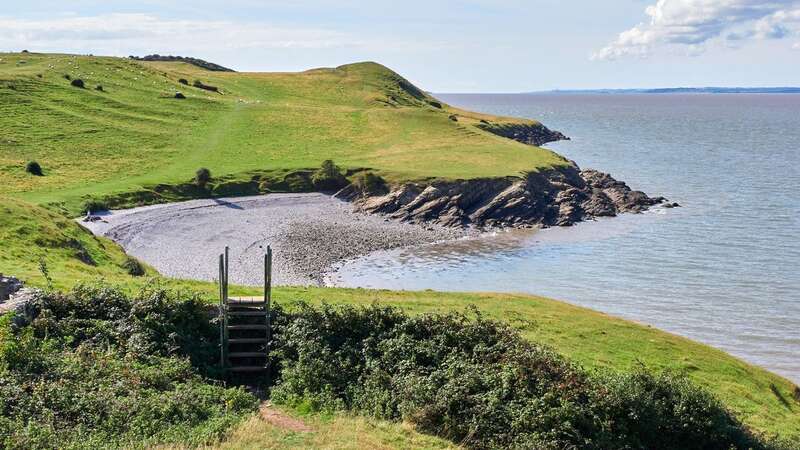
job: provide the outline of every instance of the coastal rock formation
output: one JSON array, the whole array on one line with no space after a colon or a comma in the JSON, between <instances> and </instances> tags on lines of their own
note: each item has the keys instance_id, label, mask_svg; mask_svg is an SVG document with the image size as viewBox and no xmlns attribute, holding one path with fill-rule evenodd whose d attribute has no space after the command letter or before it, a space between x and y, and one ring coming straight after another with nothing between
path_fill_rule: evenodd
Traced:
<instances>
[{"instance_id":1,"label":"coastal rock formation","mask_svg":"<svg viewBox=\"0 0 800 450\"><path fill-rule=\"evenodd\" d=\"M485 131L526 144L536 146L540 146L550 142L565 140L571 139L560 132L552 130L539 123L493 123L484 120L476 126Z\"/></svg>"},{"instance_id":2,"label":"coastal rock formation","mask_svg":"<svg viewBox=\"0 0 800 450\"><path fill-rule=\"evenodd\" d=\"M415 223L432 223L453 227L474 226L480 228L505 227L568 226L580 221L596 217L613 216L625 212L642 212L652 206L667 201L662 197L651 198L642 192L632 190L623 182L596 170L580 170L576 165L528 174L522 178L513 177L459 181L436 182L429 184L408 183L398 186L385 195L367 196L360 194L352 184L335 195L340 198L352 201L359 211L381 214L393 219Z\"/></svg>"}]
</instances>

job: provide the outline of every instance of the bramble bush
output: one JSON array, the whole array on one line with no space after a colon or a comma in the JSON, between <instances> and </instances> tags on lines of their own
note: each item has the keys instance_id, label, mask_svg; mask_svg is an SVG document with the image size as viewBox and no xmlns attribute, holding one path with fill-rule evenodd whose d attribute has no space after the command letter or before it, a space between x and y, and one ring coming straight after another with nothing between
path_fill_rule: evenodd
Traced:
<instances>
[{"instance_id":1,"label":"bramble bush","mask_svg":"<svg viewBox=\"0 0 800 450\"><path fill-rule=\"evenodd\" d=\"M276 305L272 312L271 395L273 402L314 410L345 410L377 418L408 421L422 432L440 436L472 449L524 448L549 449L791 449L797 444L766 441L754 435L711 395L681 375L637 369L629 373L587 372L544 346L529 342L507 325L483 318L479 312L411 316L393 307L311 306L301 303L289 310ZM152 283L133 296L103 284L79 284L70 293L41 292L29 307L26 317L0 316L0 448L143 447L167 443L198 445L213 442L257 408L257 398L240 388L224 388L218 380L222 375L217 366L219 335L209 307L198 296L166 290Z\"/></svg>"},{"instance_id":2,"label":"bramble bush","mask_svg":"<svg viewBox=\"0 0 800 450\"><path fill-rule=\"evenodd\" d=\"M203 373L213 374L217 351L215 337L219 331L209 321L208 308L195 298L179 301L177 294L150 287L131 299L118 290L102 286L80 285L69 294L41 293L30 307L32 318L21 326L10 315L0 318L0 449L145 447L162 443L202 444L218 440L228 429L256 410L258 399L241 388L226 388Z\"/></svg>"},{"instance_id":3,"label":"bramble bush","mask_svg":"<svg viewBox=\"0 0 800 450\"><path fill-rule=\"evenodd\" d=\"M473 449L518 448L557 449L570 448L593 449L625 448L638 449L692 449L771 448L754 436L712 396L677 374L652 374L643 369L627 374L589 374L545 347L526 341L510 327L478 316L473 321L463 314L409 316L395 308L375 307L324 306L318 309L303 304L296 312L283 313L276 318L274 361L280 365L280 380L272 392L274 402L322 410L349 410L377 418L409 421L424 432L444 437Z\"/></svg>"},{"instance_id":4,"label":"bramble bush","mask_svg":"<svg viewBox=\"0 0 800 450\"><path fill-rule=\"evenodd\" d=\"M347 185L347 180L343 174L341 169L331 160L326 160L322 163L321 167L314 172L311 177L311 181L315 189L322 191L336 191Z\"/></svg>"}]
</instances>

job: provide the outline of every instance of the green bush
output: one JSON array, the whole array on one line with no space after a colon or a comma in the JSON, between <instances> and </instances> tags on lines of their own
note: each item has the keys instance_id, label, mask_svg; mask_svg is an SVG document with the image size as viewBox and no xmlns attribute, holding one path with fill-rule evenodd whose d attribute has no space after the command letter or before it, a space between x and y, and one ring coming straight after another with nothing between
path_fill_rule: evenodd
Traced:
<instances>
[{"instance_id":1,"label":"green bush","mask_svg":"<svg viewBox=\"0 0 800 450\"><path fill-rule=\"evenodd\" d=\"M146 289L131 299L118 290L102 286L82 285L68 294L41 294L33 303L34 316L27 324L13 325L10 316L0 317L0 448L18 449L41 448L140 448L167 443L201 445L218 439L231 427L255 411L259 400L241 388L225 388L219 383L204 377L198 367L204 367L216 352L217 329L209 322L207 308L194 297L179 301L176 295L159 289Z\"/></svg>"},{"instance_id":2,"label":"green bush","mask_svg":"<svg viewBox=\"0 0 800 450\"><path fill-rule=\"evenodd\" d=\"M212 178L210 170L206 168L199 168L196 172L194 181L196 185L202 189L206 189L208 184Z\"/></svg>"},{"instance_id":3,"label":"green bush","mask_svg":"<svg viewBox=\"0 0 800 450\"><path fill-rule=\"evenodd\" d=\"M96 198L88 198L83 201L81 206L83 211L87 213L91 213L101 211L105 211L109 209L108 204L104 200Z\"/></svg>"},{"instance_id":4,"label":"green bush","mask_svg":"<svg viewBox=\"0 0 800 450\"><path fill-rule=\"evenodd\" d=\"M122 264L122 267L129 275L137 277L145 275L145 270L143 265L136 259L132 257L128 256Z\"/></svg>"},{"instance_id":5,"label":"green bush","mask_svg":"<svg viewBox=\"0 0 800 450\"><path fill-rule=\"evenodd\" d=\"M527 448L548 449L576 448L587 449L633 448L650 449L693 449L770 448L755 438L711 396L682 377L671 375L654 375L643 371L625 375L590 375L547 348L525 341L511 328L479 317L474 321L461 314L433 315L410 317L396 309L376 306L365 308L323 306L318 309L303 305L298 312L277 316L275 361L282 367L279 384L272 391L272 400L292 405L308 405L320 409L345 409L380 418L409 421L422 431L447 438L473 449Z\"/></svg>"},{"instance_id":6,"label":"green bush","mask_svg":"<svg viewBox=\"0 0 800 450\"><path fill-rule=\"evenodd\" d=\"M27 173L29 173L36 176L44 176L42 168L38 162L36 161L29 161L26 165L25 169Z\"/></svg>"},{"instance_id":7,"label":"green bush","mask_svg":"<svg viewBox=\"0 0 800 450\"><path fill-rule=\"evenodd\" d=\"M70 84L74 87L81 88L85 88L85 84L83 80L81 79L73 79Z\"/></svg>"},{"instance_id":8,"label":"green bush","mask_svg":"<svg viewBox=\"0 0 800 450\"><path fill-rule=\"evenodd\" d=\"M340 168L334 164L333 160L326 160L322 163L321 167L312 174L311 181L315 189L322 191L336 191L347 185L347 181Z\"/></svg>"},{"instance_id":9,"label":"green bush","mask_svg":"<svg viewBox=\"0 0 800 450\"><path fill-rule=\"evenodd\" d=\"M387 184L383 178L371 172L361 172L355 176L352 183L356 190L363 195L369 196L376 195L382 195L388 192L388 188Z\"/></svg>"},{"instance_id":10,"label":"green bush","mask_svg":"<svg viewBox=\"0 0 800 450\"><path fill-rule=\"evenodd\" d=\"M419 429L475 449L516 448L557 449L791 449L792 443L765 442L754 436L711 396L684 377L670 373L654 374L642 369L626 374L588 373L545 347L526 341L511 327L482 318L479 313L411 316L392 307L309 306L302 304L288 312L277 305L272 312L273 340L271 359L272 401L320 410L348 410L369 416L412 423ZM13 324L11 316L0 317L0 448L141 447L167 443L198 446L214 440L257 407L257 398L241 389L224 388L217 382L218 328L210 319L209 308L197 296L187 296L149 285L133 296L101 284L81 284L68 293L41 293L31 302L31 317Z\"/></svg>"},{"instance_id":11,"label":"green bush","mask_svg":"<svg viewBox=\"0 0 800 450\"><path fill-rule=\"evenodd\" d=\"M289 192L308 192L313 190L313 184L308 174L301 172L295 172L287 175L283 180L286 187Z\"/></svg>"}]
</instances>

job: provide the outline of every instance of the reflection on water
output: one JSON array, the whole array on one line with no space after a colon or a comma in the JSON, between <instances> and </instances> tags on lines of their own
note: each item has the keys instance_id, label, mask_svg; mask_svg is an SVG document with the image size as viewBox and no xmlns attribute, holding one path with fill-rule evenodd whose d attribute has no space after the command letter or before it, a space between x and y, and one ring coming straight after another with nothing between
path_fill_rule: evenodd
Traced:
<instances>
[{"instance_id":1,"label":"reflection on water","mask_svg":"<svg viewBox=\"0 0 800 450\"><path fill-rule=\"evenodd\" d=\"M333 284L381 288L527 292L554 297L652 325L705 342L800 381L800 224L800 96L698 96L475 95L469 96L443 96L448 103L498 114L536 117L572 137L574 141L552 144L553 148L585 167L598 167L653 195L663 195L682 204L682 208L627 215L566 228L498 233L492 236L380 253L348 263L330 280Z\"/></svg>"}]
</instances>

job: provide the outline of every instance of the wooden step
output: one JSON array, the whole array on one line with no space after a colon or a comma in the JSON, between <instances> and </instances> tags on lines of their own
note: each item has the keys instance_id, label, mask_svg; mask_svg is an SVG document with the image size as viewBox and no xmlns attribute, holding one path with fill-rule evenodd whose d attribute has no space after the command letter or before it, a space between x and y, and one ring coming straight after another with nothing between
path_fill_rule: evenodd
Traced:
<instances>
[{"instance_id":1,"label":"wooden step","mask_svg":"<svg viewBox=\"0 0 800 450\"><path fill-rule=\"evenodd\" d=\"M233 372L258 372L267 370L267 368L262 366L233 366L235 367L230 367L226 369Z\"/></svg>"},{"instance_id":2,"label":"wooden step","mask_svg":"<svg viewBox=\"0 0 800 450\"><path fill-rule=\"evenodd\" d=\"M245 325L229 325L227 326L228 330L267 330L268 327L265 325L252 325L249 324Z\"/></svg>"},{"instance_id":3,"label":"wooden step","mask_svg":"<svg viewBox=\"0 0 800 450\"><path fill-rule=\"evenodd\" d=\"M230 316L260 316L265 317L266 315L266 311L262 310L260 311L229 311L228 314Z\"/></svg>"},{"instance_id":4,"label":"wooden step","mask_svg":"<svg viewBox=\"0 0 800 450\"><path fill-rule=\"evenodd\" d=\"M228 339L228 343L233 344L239 344L262 343L266 343L267 340L266 337L261 337L257 338L230 338Z\"/></svg>"},{"instance_id":5,"label":"wooden step","mask_svg":"<svg viewBox=\"0 0 800 450\"><path fill-rule=\"evenodd\" d=\"M266 352L233 352L228 354L229 359L230 358L236 358L257 357L266 358L267 356Z\"/></svg>"},{"instance_id":6,"label":"wooden step","mask_svg":"<svg viewBox=\"0 0 800 450\"><path fill-rule=\"evenodd\" d=\"M228 305L263 305L266 303L263 299L257 300L253 300L229 298L227 302Z\"/></svg>"}]
</instances>

